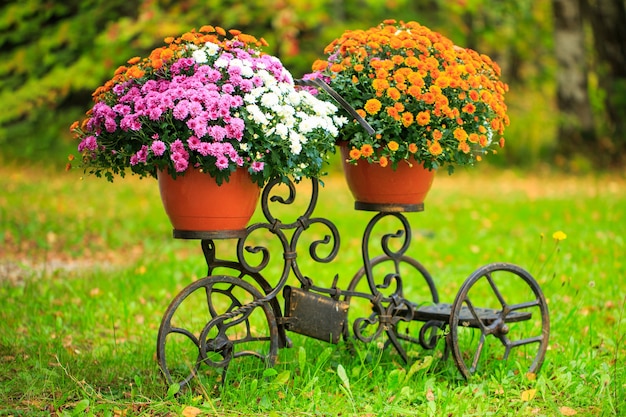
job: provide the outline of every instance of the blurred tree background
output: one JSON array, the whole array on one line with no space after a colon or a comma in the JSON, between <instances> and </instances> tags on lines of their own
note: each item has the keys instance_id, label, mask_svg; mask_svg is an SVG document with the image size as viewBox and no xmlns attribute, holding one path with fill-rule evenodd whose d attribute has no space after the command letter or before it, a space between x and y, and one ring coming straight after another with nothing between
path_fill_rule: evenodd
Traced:
<instances>
[{"instance_id":1,"label":"blurred tree background","mask_svg":"<svg viewBox=\"0 0 626 417\"><path fill-rule=\"evenodd\" d=\"M622 167L626 159L626 0L309 0L67 0L3 0L0 14L0 159L7 163L21 158L64 167L66 154L75 151L68 129L69 125L82 117L91 104L91 92L111 76L117 67L133 56L143 56L162 43L165 36L174 36L206 24L238 29L269 41L268 52L278 56L297 78L308 72L313 61L322 55L323 48L346 29L368 28L387 18L416 21L451 38L457 44L490 55L503 68L503 78L511 86L507 100L512 124L506 132L507 146L495 163L525 167L548 164L571 170L585 172L595 167Z\"/></svg>"}]
</instances>

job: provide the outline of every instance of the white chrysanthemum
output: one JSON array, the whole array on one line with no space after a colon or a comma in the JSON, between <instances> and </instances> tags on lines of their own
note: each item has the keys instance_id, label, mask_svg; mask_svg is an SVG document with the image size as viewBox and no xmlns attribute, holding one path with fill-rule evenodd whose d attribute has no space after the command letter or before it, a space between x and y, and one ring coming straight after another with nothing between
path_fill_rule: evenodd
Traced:
<instances>
[{"instance_id":1,"label":"white chrysanthemum","mask_svg":"<svg viewBox=\"0 0 626 417\"><path fill-rule=\"evenodd\" d=\"M300 124L299 125L299 130L302 134L306 134L321 126L321 122L322 122L321 118L320 118L316 116L309 116L311 117L300 119L302 120Z\"/></svg>"},{"instance_id":2,"label":"white chrysanthemum","mask_svg":"<svg viewBox=\"0 0 626 417\"><path fill-rule=\"evenodd\" d=\"M226 59L222 58L218 58L215 62L214 65L215 67L220 68L225 68L229 65L229 61Z\"/></svg>"},{"instance_id":3,"label":"white chrysanthemum","mask_svg":"<svg viewBox=\"0 0 626 417\"><path fill-rule=\"evenodd\" d=\"M285 118L292 117L296 114L295 110L292 106L288 105L282 105L275 109L278 115Z\"/></svg>"},{"instance_id":4,"label":"white chrysanthemum","mask_svg":"<svg viewBox=\"0 0 626 417\"><path fill-rule=\"evenodd\" d=\"M294 129L294 126L299 122L293 115L289 114L283 114L279 115L280 118L282 123L290 129Z\"/></svg>"},{"instance_id":5,"label":"white chrysanthemum","mask_svg":"<svg viewBox=\"0 0 626 417\"><path fill-rule=\"evenodd\" d=\"M279 91L280 91L281 95L285 97L286 100L291 93L295 93L295 91L294 86L288 83L284 82L281 82L276 84L275 88Z\"/></svg>"},{"instance_id":6,"label":"white chrysanthemum","mask_svg":"<svg viewBox=\"0 0 626 417\"><path fill-rule=\"evenodd\" d=\"M261 87L257 87L257 88L252 89L249 93L245 94L243 99L246 103L255 104L258 102L258 97L260 97L265 91L265 89Z\"/></svg>"},{"instance_id":7,"label":"white chrysanthemum","mask_svg":"<svg viewBox=\"0 0 626 417\"><path fill-rule=\"evenodd\" d=\"M211 42L207 42L206 44L205 42L204 48L206 51L207 55L212 56L213 56L218 53L219 49L220 49L219 45L215 44Z\"/></svg>"},{"instance_id":8,"label":"white chrysanthemum","mask_svg":"<svg viewBox=\"0 0 626 417\"><path fill-rule=\"evenodd\" d=\"M295 117L301 120L303 120L308 119L308 118L313 116L313 114L310 114L303 111L297 111L295 115Z\"/></svg>"},{"instance_id":9,"label":"white chrysanthemum","mask_svg":"<svg viewBox=\"0 0 626 417\"><path fill-rule=\"evenodd\" d=\"M208 58L204 50L203 49L199 49L192 52L192 57L195 62L199 64L202 64L208 62Z\"/></svg>"},{"instance_id":10,"label":"white chrysanthemum","mask_svg":"<svg viewBox=\"0 0 626 417\"><path fill-rule=\"evenodd\" d=\"M293 90L289 92L287 96L287 102L290 104L294 106L298 106L301 102L301 95L296 91L292 89Z\"/></svg>"},{"instance_id":11,"label":"white chrysanthemum","mask_svg":"<svg viewBox=\"0 0 626 417\"><path fill-rule=\"evenodd\" d=\"M260 70L257 74L263 82L264 86L273 86L277 84L277 82L275 78L266 70Z\"/></svg>"},{"instance_id":12,"label":"white chrysanthemum","mask_svg":"<svg viewBox=\"0 0 626 417\"><path fill-rule=\"evenodd\" d=\"M247 110L254 121L254 122L258 124L265 125L269 122L266 116L260 109L257 105L253 104L249 104L251 105L246 106L246 110Z\"/></svg>"},{"instance_id":13,"label":"white chrysanthemum","mask_svg":"<svg viewBox=\"0 0 626 417\"><path fill-rule=\"evenodd\" d=\"M230 60L229 65L231 67L237 67L241 68L243 65L243 63L241 59L237 58L234 58Z\"/></svg>"},{"instance_id":14,"label":"white chrysanthemum","mask_svg":"<svg viewBox=\"0 0 626 417\"><path fill-rule=\"evenodd\" d=\"M300 154L300 153L302 149L302 140L304 136L292 130L289 138L290 142L290 149L292 153L296 155Z\"/></svg>"},{"instance_id":15,"label":"white chrysanthemum","mask_svg":"<svg viewBox=\"0 0 626 417\"><path fill-rule=\"evenodd\" d=\"M304 102L313 108L318 115L331 115L337 112L338 110L336 106L329 102L320 100L306 91L301 91L300 94L303 101Z\"/></svg>"},{"instance_id":16,"label":"white chrysanthemum","mask_svg":"<svg viewBox=\"0 0 626 417\"><path fill-rule=\"evenodd\" d=\"M254 75L254 71L252 68L249 63L245 62L243 66L241 68L241 76L245 78L252 78Z\"/></svg>"},{"instance_id":17,"label":"white chrysanthemum","mask_svg":"<svg viewBox=\"0 0 626 417\"><path fill-rule=\"evenodd\" d=\"M333 116L334 125L338 127L340 127L348 123L348 119L346 118L348 117L335 115L336 116Z\"/></svg>"},{"instance_id":18,"label":"white chrysanthemum","mask_svg":"<svg viewBox=\"0 0 626 417\"><path fill-rule=\"evenodd\" d=\"M284 139L285 139L288 137L289 133L289 129L286 125L282 123L278 123L275 129L276 133Z\"/></svg>"},{"instance_id":19,"label":"white chrysanthemum","mask_svg":"<svg viewBox=\"0 0 626 417\"><path fill-rule=\"evenodd\" d=\"M260 102L262 105L270 109L274 109L279 103L279 96L276 94L272 92L267 92L261 97Z\"/></svg>"},{"instance_id":20,"label":"white chrysanthemum","mask_svg":"<svg viewBox=\"0 0 626 417\"><path fill-rule=\"evenodd\" d=\"M327 122L324 128L327 131L333 136L337 136L339 133L337 126L341 126L343 124L335 124L337 123L333 121L333 119L329 117L324 118Z\"/></svg>"}]
</instances>

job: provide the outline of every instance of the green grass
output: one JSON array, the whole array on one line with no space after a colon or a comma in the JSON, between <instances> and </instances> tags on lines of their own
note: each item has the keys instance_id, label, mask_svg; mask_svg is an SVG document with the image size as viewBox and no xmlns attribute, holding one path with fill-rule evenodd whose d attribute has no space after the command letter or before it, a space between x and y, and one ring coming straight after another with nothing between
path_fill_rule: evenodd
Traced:
<instances>
[{"instance_id":1,"label":"green grass","mask_svg":"<svg viewBox=\"0 0 626 417\"><path fill-rule=\"evenodd\" d=\"M415 237L408 254L418 259L433 275L442 301L451 303L464 280L479 266L496 261L516 263L532 272L549 301L552 338L541 373L528 376L513 363L496 363L466 382L462 379L452 360L442 358L443 340L431 351L415 346L410 350L411 363L406 366L391 348L381 349L384 338L368 343L332 345L289 332L294 347L280 350L274 369L245 361L232 363L223 386L211 375L175 397L161 376L155 357L158 328L166 308L178 292L207 273L199 242L172 239L170 225L162 210L155 181L124 179L112 184L90 177L81 180L78 172L65 173L42 169L23 171L8 166L0 170L0 239L0 415L231 415L311 415L556 416L560 415L611 416L626 413L626 346L626 288L624 255L626 251L626 179L615 174L570 177L548 172L511 172L484 167L437 177L423 213L408 214ZM337 260L329 264L313 264L303 255L297 260L303 272L326 286L339 273L339 287L345 288L360 265L360 238L371 213L353 211L351 198L340 176L332 175L322 189L316 215L330 218L340 230L341 248ZM218 253L226 258L234 248L230 242L219 242ZM305 202L299 202L283 214L297 217ZM568 237L557 245L551 235L561 229ZM424 290L407 283L407 299ZM313 228L304 235L320 236L325 232ZM281 265L270 267L268 276Z\"/></svg>"}]
</instances>

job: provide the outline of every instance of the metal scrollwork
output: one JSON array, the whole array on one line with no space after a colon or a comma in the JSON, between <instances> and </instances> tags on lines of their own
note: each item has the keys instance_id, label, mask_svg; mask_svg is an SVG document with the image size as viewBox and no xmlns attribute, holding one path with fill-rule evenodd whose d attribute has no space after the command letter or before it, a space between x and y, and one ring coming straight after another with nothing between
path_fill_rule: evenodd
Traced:
<instances>
[{"instance_id":1,"label":"metal scrollwork","mask_svg":"<svg viewBox=\"0 0 626 417\"><path fill-rule=\"evenodd\" d=\"M531 359L530 372L536 372L541 367L547 346L549 331L547 303L538 285L528 273L517 266L503 263L491 264L479 269L465 281L453 304L442 304L432 277L422 264L407 254L412 238L412 230L404 212L422 210L424 206L381 205L357 202L354 208L376 212L366 226L361 241L362 264L345 289L338 288L339 274L335 275L330 288L319 286L299 267L298 254L306 253L315 263L330 263L338 256L340 245L339 231L335 224L326 218L313 217L319 194L319 181L313 178L305 211L287 221L278 214L282 206L291 206L298 200L300 191L292 181L273 180L266 185L261 194L261 210L266 220L249 225L245 230L222 235L210 232L186 233L178 238L199 238L208 269L207 276L188 285L170 304L160 325L157 346L157 360L168 382L186 386L199 372L202 365L226 371L232 359L246 357L273 366L279 348L291 346L286 330L334 343L351 336L367 344L386 334L385 346L392 345L404 361L408 362L407 346L417 344L426 349L434 349L446 333L446 352L450 352L463 376L468 377L475 372L486 348L486 336L493 335L503 345L505 360L511 353L538 347L536 355L526 354ZM496 299L495 308L478 308L472 301L474 292L485 286ZM235 258L218 258L215 239L237 239ZM529 295L522 299L517 294L509 301L500 288L516 280ZM405 289L414 292L415 283L426 284L417 302L405 299ZM460 347L459 338L479 341L472 354ZM177 349L167 350L175 337L191 348L181 354ZM532 320L524 333L510 331L511 325ZM323 235L307 242L303 237L312 227ZM352 310L350 302L361 299L367 307ZM191 310L186 321L178 318L180 310ZM286 284L294 276L300 289ZM180 307L195 300L196 305L186 309ZM389 223L397 224L395 230L388 231ZM277 299L283 293L284 309ZM414 322L423 323L416 329L412 327ZM271 281L265 276L274 271Z\"/></svg>"}]
</instances>

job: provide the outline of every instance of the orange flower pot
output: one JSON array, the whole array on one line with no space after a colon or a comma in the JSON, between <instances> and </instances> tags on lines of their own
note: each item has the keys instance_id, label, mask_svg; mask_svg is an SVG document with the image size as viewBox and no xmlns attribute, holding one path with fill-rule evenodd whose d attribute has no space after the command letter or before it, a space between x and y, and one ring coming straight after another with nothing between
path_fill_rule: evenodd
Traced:
<instances>
[{"instance_id":1,"label":"orange flower pot","mask_svg":"<svg viewBox=\"0 0 626 417\"><path fill-rule=\"evenodd\" d=\"M256 208L260 193L260 187L253 182L245 169L239 169L232 174L228 182L217 185L214 178L198 170L191 169L174 179L167 172L159 171L157 175L162 202L173 227L175 237L201 237L202 233L238 231L245 229Z\"/></svg>"},{"instance_id":2,"label":"orange flower pot","mask_svg":"<svg viewBox=\"0 0 626 417\"><path fill-rule=\"evenodd\" d=\"M355 165L347 162L349 158L349 149L346 143L341 143L340 147L345 177L349 188L355 200L355 208L363 210L382 211L422 211L424 201L433 183L435 172L427 169L421 164L414 161L411 165L407 163L399 163L395 171L390 166L382 167L377 164L371 164L364 160L359 162Z\"/></svg>"}]
</instances>

